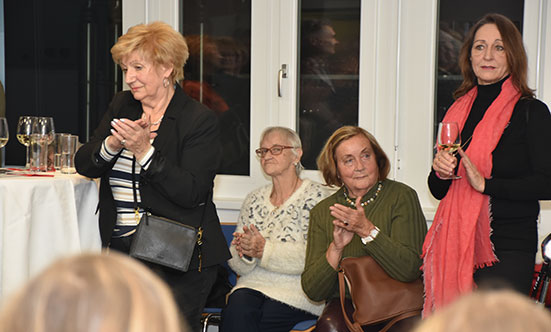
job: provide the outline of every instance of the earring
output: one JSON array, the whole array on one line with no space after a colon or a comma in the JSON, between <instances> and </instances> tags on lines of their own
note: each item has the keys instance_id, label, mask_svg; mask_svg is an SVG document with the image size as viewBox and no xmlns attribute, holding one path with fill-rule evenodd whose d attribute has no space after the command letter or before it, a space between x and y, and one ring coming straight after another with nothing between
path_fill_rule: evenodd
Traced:
<instances>
[{"instance_id":1,"label":"earring","mask_svg":"<svg viewBox=\"0 0 551 332\"><path fill-rule=\"evenodd\" d=\"M164 78L163 83L163 87L166 88L168 87L170 83L168 79L169 78Z\"/></svg>"},{"instance_id":2,"label":"earring","mask_svg":"<svg viewBox=\"0 0 551 332\"><path fill-rule=\"evenodd\" d=\"M298 164L299 163L295 162L292 164L296 167Z\"/></svg>"}]
</instances>

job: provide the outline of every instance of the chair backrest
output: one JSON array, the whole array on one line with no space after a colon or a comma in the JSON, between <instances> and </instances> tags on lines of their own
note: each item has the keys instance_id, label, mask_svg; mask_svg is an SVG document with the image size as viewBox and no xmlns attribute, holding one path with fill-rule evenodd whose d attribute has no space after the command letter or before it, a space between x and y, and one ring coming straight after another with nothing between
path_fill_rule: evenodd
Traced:
<instances>
[{"instance_id":1,"label":"chair backrest","mask_svg":"<svg viewBox=\"0 0 551 332\"><path fill-rule=\"evenodd\" d=\"M208 296L204 312L210 313L220 311L221 308L224 307L227 300L227 295L235 285L237 280L236 274L229 266L226 261L218 266L217 274L217 278ZM236 226L235 224L221 224L222 230L229 247L233 238L233 233Z\"/></svg>"},{"instance_id":2,"label":"chair backrest","mask_svg":"<svg viewBox=\"0 0 551 332\"><path fill-rule=\"evenodd\" d=\"M233 241L233 234L235 230L236 226L236 224L232 223L223 223L221 224L222 230L223 232L227 242L228 248L231 244L232 239ZM228 270L229 277L229 281L233 287L234 285L235 287L237 277L236 273L228 266L226 262L225 261L224 265Z\"/></svg>"}]
</instances>

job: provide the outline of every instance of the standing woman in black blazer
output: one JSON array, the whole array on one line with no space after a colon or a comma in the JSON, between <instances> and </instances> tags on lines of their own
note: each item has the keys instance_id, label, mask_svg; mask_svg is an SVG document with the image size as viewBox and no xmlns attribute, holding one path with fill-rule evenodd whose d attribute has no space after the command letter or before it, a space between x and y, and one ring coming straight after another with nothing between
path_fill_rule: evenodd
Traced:
<instances>
[{"instance_id":1,"label":"standing woman in black blazer","mask_svg":"<svg viewBox=\"0 0 551 332\"><path fill-rule=\"evenodd\" d=\"M111 50L114 61L121 66L130 90L121 92L116 95L90 141L81 147L75 157L77 171L84 176L101 179L99 211L99 224L103 246L123 252L128 253L139 218L146 211L198 227L201 222L204 201L213 187L213 182L220 159L220 150L217 118L213 112L190 98L176 84L183 76L183 68L189 54L187 45L182 35L165 23L157 22L130 28L118 41ZM184 315L194 331L200 329L200 317L208 295L216 278L216 266L230 257L213 202L210 198L206 203L205 215L202 222L203 232L203 241L200 258L195 248L188 272L183 272L152 264L147 264L169 284ZM136 206L132 186L133 181L137 188L137 208L140 216L135 215ZM199 263L203 267L199 273Z\"/></svg>"}]
</instances>

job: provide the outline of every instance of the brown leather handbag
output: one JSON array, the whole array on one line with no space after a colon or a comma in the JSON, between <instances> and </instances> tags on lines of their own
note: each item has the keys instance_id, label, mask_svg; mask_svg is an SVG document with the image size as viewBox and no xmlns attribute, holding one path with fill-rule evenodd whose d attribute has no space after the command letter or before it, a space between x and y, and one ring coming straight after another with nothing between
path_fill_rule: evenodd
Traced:
<instances>
[{"instance_id":1,"label":"brown leather handbag","mask_svg":"<svg viewBox=\"0 0 551 332\"><path fill-rule=\"evenodd\" d=\"M361 256L363 257L346 258L341 261L341 268L338 275L339 282L341 306L346 323L350 331L361 332L363 326L386 323L381 332L387 331L393 325L400 320L420 315L423 307L424 286L422 280L418 279L410 283L401 282L389 276L371 256ZM353 322L349 319L344 307L346 287L345 280L349 289L355 310L352 316Z\"/></svg>"}]
</instances>

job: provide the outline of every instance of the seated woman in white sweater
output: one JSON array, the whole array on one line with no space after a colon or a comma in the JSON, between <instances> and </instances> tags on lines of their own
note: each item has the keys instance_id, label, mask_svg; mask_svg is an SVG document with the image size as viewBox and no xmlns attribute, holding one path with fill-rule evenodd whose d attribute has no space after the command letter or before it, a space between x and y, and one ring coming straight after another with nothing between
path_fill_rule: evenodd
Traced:
<instances>
[{"instance_id":1,"label":"seated woman in white sweater","mask_svg":"<svg viewBox=\"0 0 551 332\"><path fill-rule=\"evenodd\" d=\"M262 133L260 148L256 150L265 174L271 177L273 183L254 190L248 195L243 204L230 250L233 256L229 263L230 267L240 276L228 300L228 304L222 313L221 331L288 331L298 322L310 319L316 319L323 309L324 303L310 301L302 290L300 277L304 267L307 235L309 223L309 212L316 204L331 193L328 188L306 179L302 180L299 176L302 167L300 160L302 153L300 138L293 130L282 127L269 127Z\"/></svg>"}]
</instances>

